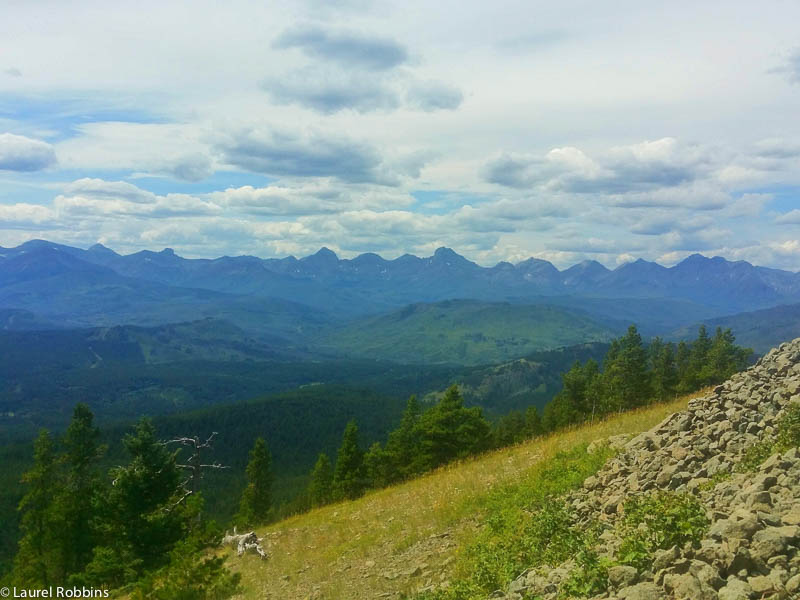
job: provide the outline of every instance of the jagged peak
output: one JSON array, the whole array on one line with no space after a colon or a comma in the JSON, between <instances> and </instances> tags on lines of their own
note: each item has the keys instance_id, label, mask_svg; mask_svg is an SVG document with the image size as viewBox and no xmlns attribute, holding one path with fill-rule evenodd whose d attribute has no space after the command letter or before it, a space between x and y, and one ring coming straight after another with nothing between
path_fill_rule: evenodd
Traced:
<instances>
[{"instance_id":1,"label":"jagged peak","mask_svg":"<svg viewBox=\"0 0 800 600\"><path fill-rule=\"evenodd\" d=\"M89 252L101 254L105 254L118 255L115 251L98 242L89 247L87 250Z\"/></svg>"},{"instance_id":2,"label":"jagged peak","mask_svg":"<svg viewBox=\"0 0 800 600\"><path fill-rule=\"evenodd\" d=\"M338 261L338 257L336 253L329 248L325 246L323 246L315 253L304 258L304 259L315 258L334 259Z\"/></svg>"}]
</instances>

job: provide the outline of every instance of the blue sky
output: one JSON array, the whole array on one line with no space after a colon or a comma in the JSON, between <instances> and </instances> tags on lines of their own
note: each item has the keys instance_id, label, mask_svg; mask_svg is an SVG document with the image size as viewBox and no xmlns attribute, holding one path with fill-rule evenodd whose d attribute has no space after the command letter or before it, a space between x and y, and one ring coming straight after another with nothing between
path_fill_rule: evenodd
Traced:
<instances>
[{"instance_id":1,"label":"blue sky","mask_svg":"<svg viewBox=\"0 0 800 600\"><path fill-rule=\"evenodd\" d=\"M425 256L443 244L484 265L540 256L563 268L588 257L612 267L637 257L672 264L694 252L800 271L800 118L800 4L783 2L609 2L370 2L366 0L269 2L140 2L133 6L103 2L8 1L0 27L0 244L8 248L35 237L86 247L98 241L122 252L169 247L186 256L309 254L326 245L345 257L372 250L390 258L408 252Z\"/></svg>"}]
</instances>

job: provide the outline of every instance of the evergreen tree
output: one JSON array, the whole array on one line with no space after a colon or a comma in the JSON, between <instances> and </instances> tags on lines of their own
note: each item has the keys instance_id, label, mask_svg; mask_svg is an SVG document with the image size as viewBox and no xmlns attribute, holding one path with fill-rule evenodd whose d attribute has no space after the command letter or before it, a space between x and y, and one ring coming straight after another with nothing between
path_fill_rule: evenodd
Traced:
<instances>
[{"instance_id":1,"label":"evergreen tree","mask_svg":"<svg viewBox=\"0 0 800 600\"><path fill-rule=\"evenodd\" d=\"M53 441L48 431L43 429L34 444L34 464L31 470L23 475L22 481L30 487L20 502L18 509L21 513L19 550L15 558L12 579L16 583L30 587L47 588L55 581L53 570L62 562L60 556L56 555L58 548L53 542L52 529L53 521L52 508L53 491L58 488L58 475Z\"/></svg>"},{"instance_id":2,"label":"evergreen tree","mask_svg":"<svg viewBox=\"0 0 800 600\"><path fill-rule=\"evenodd\" d=\"M448 389L439 403L424 413L420 418L418 428L421 441L421 466L425 469L434 468L451 460L465 457L487 448L490 442L489 433L490 428L479 407L467 408L463 407L463 400L457 386L453 385Z\"/></svg>"},{"instance_id":3,"label":"evergreen tree","mask_svg":"<svg viewBox=\"0 0 800 600\"><path fill-rule=\"evenodd\" d=\"M712 346L712 341L709 337L705 325L700 325L698 331L698 336L696 340L691 343L686 374L684 375L686 387L690 390L695 390L707 384L706 380L709 371L707 367L708 363L708 356Z\"/></svg>"},{"instance_id":4,"label":"evergreen tree","mask_svg":"<svg viewBox=\"0 0 800 600\"><path fill-rule=\"evenodd\" d=\"M647 355L640 336L635 326L631 324L627 333L616 345L612 343L613 355L610 349L606 362L604 376L612 407L621 410L643 405L650 397L650 389L649 374L647 370Z\"/></svg>"},{"instance_id":5,"label":"evergreen tree","mask_svg":"<svg viewBox=\"0 0 800 600\"><path fill-rule=\"evenodd\" d=\"M240 505L240 518L249 525L255 525L263 523L268 519L272 506L272 487L274 478L271 468L271 456L266 443L263 438L259 437L250 452L246 473L248 480L248 484L243 493Z\"/></svg>"},{"instance_id":6,"label":"evergreen tree","mask_svg":"<svg viewBox=\"0 0 800 600\"><path fill-rule=\"evenodd\" d=\"M513 410L500 418L492 429L492 445L498 448L508 446L521 441L527 437L526 424L525 415L520 411Z\"/></svg>"},{"instance_id":7,"label":"evergreen tree","mask_svg":"<svg viewBox=\"0 0 800 600\"><path fill-rule=\"evenodd\" d=\"M752 350L748 348L743 348L735 345L735 338L730 329L723 330L718 326L706 358L706 363L700 371L701 385L709 385L719 383L729 378L732 374L745 368L747 364L748 357L752 354Z\"/></svg>"},{"instance_id":8,"label":"evergreen tree","mask_svg":"<svg viewBox=\"0 0 800 600\"><path fill-rule=\"evenodd\" d=\"M142 419L135 425L134 432L124 437L123 444L130 458L128 465L110 470L113 481L105 507L104 544L97 548L87 570L87 582L101 582L111 586L121 585L137 578L146 571L163 565L167 554L188 530L188 518L180 501L185 494L181 484L182 475L176 463L177 452L171 452L156 437L155 429L150 420Z\"/></svg>"},{"instance_id":9,"label":"evergreen tree","mask_svg":"<svg viewBox=\"0 0 800 600\"><path fill-rule=\"evenodd\" d=\"M99 443L100 435L99 429L94 426L92 412L86 404L80 403L75 406L72 418L63 440L65 452L63 459L66 466L66 473L63 489L56 500L56 535L64 560L62 577L82 572L91 559L98 535L95 509L100 501L103 490L98 464L105 450Z\"/></svg>"},{"instance_id":10,"label":"evergreen tree","mask_svg":"<svg viewBox=\"0 0 800 600\"><path fill-rule=\"evenodd\" d=\"M389 465L388 483L400 480L415 474L418 467L420 451L420 441L417 429L421 411L416 395L412 395L408 401L399 427L390 433L387 440L385 451Z\"/></svg>"},{"instance_id":11,"label":"evergreen tree","mask_svg":"<svg viewBox=\"0 0 800 600\"><path fill-rule=\"evenodd\" d=\"M359 447L358 436L358 428L355 421L350 421L345 428L341 445L338 449L332 484L334 500L353 499L362 495L366 487L364 462L363 461L364 455L363 450Z\"/></svg>"},{"instance_id":12,"label":"evergreen tree","mask_svg":"<svg viewBox=\"0 0 800 600\"><path fill-rule=\"evenodd\" d=\"M525 416L525 425L526 437L531 438L540 435L543 433L542 419L536 406L530 406L526 409Z\"/></svg>"},{"instance_id":13,"label":"evergreen tree","mask_svg":"<svg viewBox=\"0 0 800 600\"><path fill-rule=\"evenodd\" d=\"M596 414L603 411L602 401L597 384L598 375L598 365L594 360L590 359L583 365L576 361L568 372L562 374L562 389L546 407L543 421L546 429L550 431L560 427L583 422L594 418Z\"/></svg>"},{"instance_id":14,"label":"evergreen tree","mask_svg":"<svg viewBox=\"0 0 800 600\"><path fill-rule=\"evenodd\" d=\"M379 442L374 442L367 451L364 456L364 464L367 478L371 487L380 488L387 486L394 480L392 466L389 455Z\"/></svg>"},{"instance_id":15,"label":"evergreen tree","mask_svg":"<svg viewBox=\"0 0 800 600\"><path fill-rule=\"evenodd\" d=\"M674 395L678 384L678 375L674 350L672 344L666 344L662 343L656 344L654 339L655 348L651 348L652 372L652 382L654 395L657 400L663 401ZM660 338L655 339L660 343Z\"/></svg>"},{"instance_id":16,"label":"evergreen tree","mask_svg":"<svg viewBox=\"0 0 800 600\"><path fill-rule=\"evenodd\" d=\"M325 453L320 453L312 471L308 491L309 501L313 507L321 506L332 502L332 493L333 471L330 459Z\"/></svg>"},{"instance_id":17,"label":"evergreen tree","mask_svg":"<svg viewBox=\"0 0 800 600\"><path fill-rule=\"evenodd\" d=\"M685 341L681 340L678 344L675 358L678 381L678 391L683 392L693 391L693 389L689 374L689 368L691 348Z\"/></svg>"}]
</instances>

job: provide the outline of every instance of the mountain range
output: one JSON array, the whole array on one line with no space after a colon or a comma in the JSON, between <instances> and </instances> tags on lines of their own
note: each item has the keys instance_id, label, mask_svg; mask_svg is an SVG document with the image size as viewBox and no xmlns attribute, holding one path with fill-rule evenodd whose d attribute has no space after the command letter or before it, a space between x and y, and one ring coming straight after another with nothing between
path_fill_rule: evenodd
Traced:
<instances>
[{"instance_id":1,"label":"mountain range","mask_svg":"<svg viewBox=\"0 0 800 600\"><path fill-rule=\"evenodd\" d=\"M211 317L226 319L248 330L290 339L312 336L328 324L383 313L411 304L461 299L528 304L554 304L627 320L625 307L615 312L595 309L609 299L623 299L653 313L648 301L657 300L666 311L677 308L684 323L800 301L800 274L695 254L670 268L640 259L611 270L594 261L585 261L561 271L547 261L531 258L515 264L504 262L485 268L446 248L440 248L430 257L403 256L389 261L371 252L343 260L326 247L305 258L263 259L251 256L187 259L168 248L159 252L143 251L123 256L98 243L86 250L36 239L13 248L0 248L0 309L30 311L24 322L34 328L39 321L64 326L91 326L121 324L153 325Z\"/></svg>"}]
</instances>

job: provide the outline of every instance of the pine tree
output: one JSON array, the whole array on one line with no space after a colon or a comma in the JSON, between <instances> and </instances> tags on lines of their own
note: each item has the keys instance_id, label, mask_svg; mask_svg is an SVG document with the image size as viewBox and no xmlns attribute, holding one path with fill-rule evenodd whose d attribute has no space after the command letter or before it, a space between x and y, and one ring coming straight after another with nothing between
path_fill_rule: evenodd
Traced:
<instances>
[{"instance_id":1,"label":"pine tree","mask_svg":"<svg viewBox=\"0 0 800 600\"><path fill-rule=\"evenodd\" d=\"M747 364L747 360L753 350L747 348L743 348L735 345L735 338L730 329L723 330L718 326L707 355L706 363L700 373L700 380L703 385L707 385L719 383L729 378L732 374L745 368Z\"/></svg>"},{"instance_id":2,"label":"pine tree","mask_svg":"<svg viewBox=\"0 0 800 600\"><path fill-rule=\"evenodd\" d=\"M271 467L271 456L266 443L260 436L256 441L249 455L249 462L246 468L246 473L248 480L248 484L242 495L239 512L241 520L249 525L257 525L267 521L272 507L272 487L274 479Z\"/></svg>"},{"instance_id":3,"label":"pine tree","mask_svg":"<svg viewBox=\"0 0 800 600\"><path fill-rule=\"evenodd\" d=\"M454 459L463 458L487 448L490 442L488 422L484 418L479 407L467 408L463 407L463 399L456 385L452 385L445 393L439 403L424 413L419 420L418 429L421 440L421 465L426 469L431 469Z\"/></svg>"},{"instance_id":4,"label":"pine tree","mask_svg":"<svg viewBox=\"0 0 800 600\"><path fill-rule=\"evenodd\" d=\"M420 443L417 427L421 413L421 409L416 395L411 395L408 401L401 420L400 426L389 434L386 445L385 450L389 464L388 483L396 481L412 476L415 472L419 461Z\"/></svg>"},{"instance_id":5,"label":"pine tree","mask_svg":"<svg viewBox=\"0 0 800 600\"><path fill-rule=\"evenodd\" d=\"M536 406L529 406L525 412L525 428L526 436L530 438L540 435L543 433L542 419Z\"/></svg>"},{"instance_id":6,"label":"pine tree","mask_svg":"<svg viewBox=\"0 0 800 600\"><path fill-rule=\"evenodd\" d=\"M381 446L380 442L374 442L367 451L364 456L364 464L367 478L371 487L380 488L387 486L394 480L391 461L391 457L387 451Z\"/></svg>"},{"instance_id":7,"label":"pine tree","mask_svg":"<svg viewBox=\"0 0 800 600\"><path fill-rule=\"evenodd\" d=\"M647 354L643 346L641 338L635 326L631 324L626 335L613 344L606 358L606 364L603 377L612 407L621 410L643 405L650 397L650 387L649 374L647 368Z\"/></svg>"},{"instance_id":8,"label":"pine tree","mask_svg":"<svg viewBox=\"0 0 800 600\"><path fill-rule=\"evenodd\" d=\"M97 521L94 517L95 509L100 501L103 490L98 464L106 448L99 444L100 434L99 429L93 425L93 414L86 404L80 403L75 406L72 418L63 440L65 452L63 459L66 466L66 475L63 489L55 501L55 532L64 560L62 577L80 573L92 559L93 549L97 541Z\"/></svg>"},{"instance_id":9,"label":"pine tree","mask_svg":"<svg viewBox=\"0 0 800 600\"><path fill-rule=\"evenodd\" d=\"M526 424L525 415L520 411L516 410L512 410L497 421L492 429L492 446L498 448L505 447L523 440L527 437L526 432Z\"/></svg>"},{"instance_id":10,"label":"pine tree","mask_svg":"<svg viewBox=\"0 0 800 600\"><path fill-rule=\"evenodd\" d=\"M677 388L678 380L678 375L674 350L672 343L666 344L662 343L655 348L651 348L652 364L652 378L653 392L656 399L663 401L674 395Z\"/></svg>"},{"instance_id":11,"label":"pine tree","mask_svg":"<svg viewBox=\"0 0 800 600\"><path fill-rule=\"evenodd\" d=\"M364 455L363 450L359 447L358 436L358 428L355 421L350 421L345 428L341 445L338 449L332 484L334 500L358 498L364 492L366 485L366 477L363 459Z\"/></svg>"},{"instance_id":12,"label":"pine tree","mask_svg":"<svg viewBox=\"0 0 800 600\"><path fill-rule=\"evenodd\" d=\"M692 387L693 383L690 381L691 377L689 373L690 354L691 352L690 346L685 341L681 340L678 344L676 352L676 367L678 379L678 391L683 392L692 391L697 388Z\"/></svg>"},{"instance_id":13,"label":"pine tree","mask_svg":"<svg viewBox=\"0 0 800 600\"><path fill-rule=\"evenodd\" d=\"M22 481L30 487L20 502L18 509L21 513L19 550L15 558L12 579L16 583L30 587L47 588L54 582L53 570L62 562L61 557L56 555L58 548L53 544L52 525L53 491L58 488L58 475L53 441L48 431L43 429L34 444L34 464L31 470L23 475Z\"/></svg>"},{"instance_id":14,"label":"pine tree","mask_svg":"<svg viewBox=\"0 0 800 600\"><path fill-rule=\"evenodd\" d=\"M308 494L310 502L313 507L321 506L332 502L332 493L333 471L330 459L325 453L320 453L311 474L310 482L308 488Z\"/></svg>"}]
</instances>

